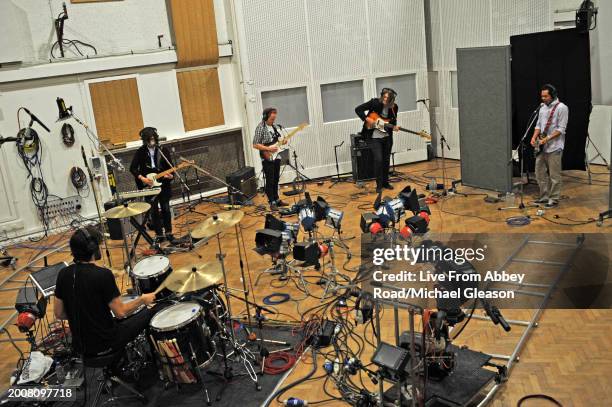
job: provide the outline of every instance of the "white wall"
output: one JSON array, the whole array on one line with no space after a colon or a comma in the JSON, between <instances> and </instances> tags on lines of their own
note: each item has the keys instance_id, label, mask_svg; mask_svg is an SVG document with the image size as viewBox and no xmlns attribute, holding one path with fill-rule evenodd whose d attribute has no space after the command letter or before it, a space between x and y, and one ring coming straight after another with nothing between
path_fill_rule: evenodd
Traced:
<instances>
[{"instance_id":1,"label":"white wall","mask_svg":"<svg viewBox=\"0 0 612 407\"><path fill-rule=\"evenodd\" d=\"M506 45L510 43L510 36L552 29L552 15L550 9L550 0L509 0L427 0L428 10L430 16L431 32L430 70L437 72L439 96L437 95L440 105L432 109L432 120L436 121L452 149L445 152L446 157L460 159L458 109L452 107L451 71L456 71L456 48ZM438 143L437 154L441 155ZM434 136L439 136L434 131Z\"/></svg>"},{"instance_id":2,"label":"white wall","mask_svg":"<svg viewBox=\"0 0 612 407\"><path fill-rule=\"evenodd\" d=\"M79 145L84 145L88 154L94 147L81 127L72 121L77 141L73 147L67 149L61 142L60 133L61 123L54 123L57 118L56 97L61 97L74 108L74 112L95 130L95 124L88 91L88 82L133 76L137 80L144 124L156 127L162 136L172 139L234 130L243 126L243 104L239 87L239 72L233 57L221 57L218 68L225 122L223 126L188 132L184 131L175 71L176 54L172 49L150 54L150 48L157 48L157 33L163 33L166 46L170 45L169 24L164 0L131 0L73 5L68 3L69 19L66 23L66 37L92 42L105 57L94 60L82 60L48 63L48 50L54 39L50 6L55 14L61 5L61 1L45 1L43 7L40 0L9 0L21 16L23 35L10 42L23 47L26 64L8 66L0 69L0 134L5 137L14 136L18 130L15 114L19 106L25 106L41 118L53 131L49 134L35 125L43 144L43 167L45 179L51 193L63 197L77 194L67 178L67 171L74 165L83 167ZM14 143L6 143L0 150L0 235L16 236L41 231L41 226L27 187L26 172L19 160ZM230 0L214 0L219 44L227 43L231 38L231 15L226 14ZM81 215L90 217L96 213L92 194L85 200ZM148 51L137 55L122 55L126 50ZM108 188L105 178L100 186L108 198Z\"/></svg>"},{"instance_id":3,"label":"white wall","mask_svg":"<svg viewBox=\"0 0 612 407\"><path fill-rule=\"evenodd\" d=\"M341 172L350 172L350 134L360 131L362 122L355 116L347 120L329 123L323 123L320 89L321 84L364 79L363 101L375 96L375 77L415 73L418 98L427 95L426 61L423 0L336 0L331 8L324 0L268 0L256 1L242 0L236 2L236 23L250 126L248 130L252 135L253 126L259 122L262 108L261 91L307 86L310 118L310 126L294 139L293 146L298 153L307 175L311 177L326 176L335 173L334 152L333 146L345 142L338 152ZM395 138L396 164L426 159L426 143L417 137L400 134ZM399 114L399 121L402 126L415 129L429 129L428 115L422 109ZM293 178L292 171L286 171L283 181ZM252 160L259 166L255 151Z\"/></svg>"}]
</instances>

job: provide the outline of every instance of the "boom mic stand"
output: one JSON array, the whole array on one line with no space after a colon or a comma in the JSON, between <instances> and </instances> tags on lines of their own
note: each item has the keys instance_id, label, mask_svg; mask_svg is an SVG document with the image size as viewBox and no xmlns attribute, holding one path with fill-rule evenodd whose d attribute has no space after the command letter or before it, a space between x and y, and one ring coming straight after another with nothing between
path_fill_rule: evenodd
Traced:
<instances>
[{"instance_id":1,"label":"boom mic stand","mask_svg":"<svg viewBox=\"0 0 612 407\"><path fill-rule=\"evenodd\" d=\"M445 156L445 152L444 147L446 143L446 148L450 151L450 147L436 120L435 125L437 130L440 137L440 144L442 156L442 162L443 184L443 196L447 196L448 192L446 184L447 179L446 175ZM424 99L417 101L423 103L429 115L431 114L428 104L425 102L430 99Z\"/></svg>"},{"instance_id":2,"label":"boom mic stand","mask_svg":"<svg viewBox=\"0 0 612 407\"><path fill-rule=\"evenodd\" d=\"M524 168L525 142L529 134L529 133L537 118L541 107L541 103L532 113L530 117L529 123L522 138L521 139L517 148L520 153L520 179L521 177L519 190L520 200L518 207L508 207L503 209L521 209L521 210L525 208L524 199L524 184L523 180L524 176ZM511 165L513 161L512 157L508 164Z\"/></svg>"}]
</instances>

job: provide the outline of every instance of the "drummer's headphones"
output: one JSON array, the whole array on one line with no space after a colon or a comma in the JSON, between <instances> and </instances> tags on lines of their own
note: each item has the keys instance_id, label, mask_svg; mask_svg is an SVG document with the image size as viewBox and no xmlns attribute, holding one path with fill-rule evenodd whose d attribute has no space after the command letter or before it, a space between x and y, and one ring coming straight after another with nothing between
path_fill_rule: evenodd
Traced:
<instances>
[{"instance_id":1,"label":"drummer's headphones","mask_svg":"<svg viewBox=\"0 0 612 407\"><path fill-rule=\"evenodd\" d=\"M90 234L87 228L80 228L79 231L85 239L86 247L87 252L91 255L93 255L95 260L101 260L101 254L99 244L100 243L98 239Z\"/></svg>"},{"instance_id":2,"label":"drummer's headphones","mask_svg":"<svg viewBox=\"0 0 612 407\"><path fill-rule=\"evenodd\" d=\"M373 298L372 294L367 292L362 291L358 295L355 306L355 319L358 324L364 324L368 322L372 318L374 305Z\"/></svg>"}]
</instances>

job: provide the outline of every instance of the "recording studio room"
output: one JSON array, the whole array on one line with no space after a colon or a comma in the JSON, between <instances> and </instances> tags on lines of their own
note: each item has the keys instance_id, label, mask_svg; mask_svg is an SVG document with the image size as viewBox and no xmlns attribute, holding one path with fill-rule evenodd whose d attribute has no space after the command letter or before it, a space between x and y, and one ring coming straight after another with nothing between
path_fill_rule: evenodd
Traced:
<instances>
[{"instance_id":1,"label":"recording studio room","mask_svg":"<svg viewBox=\"0 0 612 407\"><path fill-rule=\"evenodd\" d=\"M12 406L339 406L484 407L608 406L612 397L612 279L608 275L612 253L612 0L1 0L0 5L0 404Z\"/></svg>"}]
</instances>

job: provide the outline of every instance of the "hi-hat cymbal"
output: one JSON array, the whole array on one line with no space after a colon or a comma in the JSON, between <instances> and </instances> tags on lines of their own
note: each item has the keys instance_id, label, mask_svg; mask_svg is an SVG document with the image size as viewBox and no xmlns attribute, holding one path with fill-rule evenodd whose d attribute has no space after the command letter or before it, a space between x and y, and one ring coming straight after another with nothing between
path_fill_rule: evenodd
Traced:
<instances>
[{"instance_id":1,"label":"hi-hat cymbal","mask_svg":"<svg viewBox=\"0 0 612 407\"><path fill-rule=\"evenodd\" d=\"M130 202L110 209L103 213L103 217L110 219L115 219L128 218L134 216L139 215L146 212L150 209L151 205L145 202Z\"/></svg>"},{"instance_id":2,"label":"hi-hat cymbal","mask_svg":"<svg viewBox=\"0 0 612 407\"><path fill-rule=\"evenodd\" d=\"M195 266L179 268L172 271L163 282L160 288L165 288L177 293L189 293L194 292L208 288L217 284L223 279L223 274L220 262L214 261Z\"/></svg>"},{"instance_id":3,"label":"hi-hat cymbal","mask_svg":"<svg viewBox=\"0 0 612 407\"><path fill-rule=\"evenodd\" d=\"M244 215L244 212L240 210L233 210L229 211L221 212L209 218L197 225L191 233L193 238L198 239L209 238L218 234L239 223L242 219Z\"/></svg>"}]
</instances>

